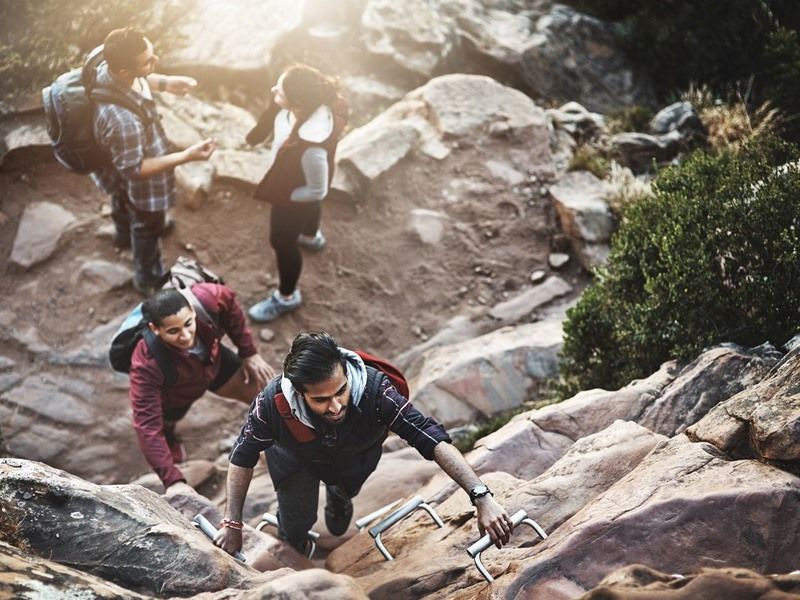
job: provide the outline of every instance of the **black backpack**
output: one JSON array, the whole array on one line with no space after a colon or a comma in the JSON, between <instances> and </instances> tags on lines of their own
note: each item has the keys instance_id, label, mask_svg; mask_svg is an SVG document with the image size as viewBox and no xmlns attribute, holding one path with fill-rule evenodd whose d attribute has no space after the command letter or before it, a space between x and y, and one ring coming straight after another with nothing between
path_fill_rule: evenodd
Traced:
<instances>
[{"instance_id":1,"label":"black backpack","mask_svg":"<svg viewBox=\"0 0 800 600\"><path fill-rule=\"evenodd\" d=\"M153 332L149 328L142 314L142 303L139 303L129 314L120 326L112 339L109 351L109 362L115 371L125 373L130 371L132 354L140 339L144 339L151 354L157 362L165 378L165 385L172 385L176 379L175 369L169 351ZM198 318L218 329L219 327L217 315L207 310L191 290L192 286L200 282L224 283L221 278L194 260L181 256L170 270L170 285L182 293L194 309Z\"/></svg>"},{"instance_id":2,"label":"black backpack","mask_svg":"<svg viewBox=\"0 0 800 600\"><path fill-rule=\"evenodd\" d=\"M53 143L53 150L56 160L66 168L76 173L85 174L102 168L110 164L110 156L96 142L94 134L94 103L107 103L119 105L134 113L146 128L153 122L141 107L120 92L112 88L100 85L96 83L97 68L103 61L103 45L96 48L88 55L83 67L74 69L59 76L50 86L43 88L42 94L48 134Z\"/></svg>"}]
</instances>

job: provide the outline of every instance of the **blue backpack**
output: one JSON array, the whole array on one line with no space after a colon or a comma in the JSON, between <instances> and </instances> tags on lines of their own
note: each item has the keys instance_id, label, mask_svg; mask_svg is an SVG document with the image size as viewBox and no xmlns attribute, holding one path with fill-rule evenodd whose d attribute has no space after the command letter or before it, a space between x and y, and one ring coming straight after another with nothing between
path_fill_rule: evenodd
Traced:
<instances>
[{"instance_id":1,"label":"blue backpack","mask_svg":"<svg viewBox=\"0 0 800 600\"><path fill-rule=\"evenodd\" d=\"M49 86L42 89L42 95L48 134L53 143L53 150L56 160L67 169L80 174L84 174L96 171L110 164L110 155L97 144L94 133L94 103L107 103L119 105L134 113L146 128L153 122L140 106L115 89L97 84L96 79L96 68L104 61L102 44L96 48L88 55L83 67L74 69L61 75Z\"/></svg>"}]
</instances>

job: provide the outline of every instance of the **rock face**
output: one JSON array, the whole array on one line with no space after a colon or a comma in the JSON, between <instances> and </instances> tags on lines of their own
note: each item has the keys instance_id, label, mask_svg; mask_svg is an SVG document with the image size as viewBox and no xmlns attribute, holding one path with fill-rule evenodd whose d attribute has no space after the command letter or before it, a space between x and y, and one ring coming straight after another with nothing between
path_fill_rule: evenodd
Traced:
<instances>
[{"instance_id":1,"label":"rock face","mask_svg":"<svg viewBox=\"0 0 800 600\"><path fill-rule=\"evenodd\" d=\"M0 503L6 520L18 523L18 533L33 551L52 560L104 578L133 590L152 594L181 595L257 583L262 576L213 546L205 536L155 494L138 486L97 486L39 463L3 458L0 462Z\"/></svg>"},{"instance_id":2,"label":"rock face","mask_svg":"<svg viewBox=\"0 0 800 600\"><path fill-rule=\"evenodd\" d=\"M685 575L664 573L641 564L634 564L614 572L605 577L596 588L582 596L578 600L602 600L612 597L619 600L634 600L643 598L643 593L664 600L684 600L704 598L782 598L786 600L800 598L800 575L796 572L786 575L763 576L751 570L736 568L703 568L693 573Z\"/></svg>"},{"instance_id":3,"label":"rock face","mask_svg":"<svg viewBox=\"0 0 800 600\"><path fill-rule=\"evenodd\" d=\"M11 253L10 261L26 269L49 258L55 250L61 237L69 227L75 223L75 217L68 211L59 205L51 202L39 202L27 207L20 222L18 230Z\"/></svg>"},{"instance_id":4,"label":"rock face","mask_svg":"<svg viewBox=\"0 0 800 600\"><path fill-rule=\"evenodd\" d=\"M366 534L361 534L331 553L326 564L327 568L352 574L372 598L415 598L434 597L449 598L461 590L469 589L482 579L463 550L478 537L471 508L464 492L449 489L446 494L438 494L436 510L445 523L445 529L435 529L426 517L409 519L387 531L385 540L395 559L390 568L376 569L376 561L382 560ZM549 533L618 479L628 473L662 438L632 423L617 422L606 430L576 443L565 456L539 477L528 482L497 473L484 476L496 497L511 513L523 509ZM535 554L540 544L531 541L532 531L521 527L514 534L508 547L500 551L493 549L485 553L484 565L497 574L509 560L518 560ZM435 549L437 560L431 562L429 553L421 549ZM532 447L526 452L530 456L536 452Z\"/></svg>"},{"instance_id":5,"label":"rock face","mask_svg":"<svg viewBox=\"0 0 800 600\"><path fill-rule=\"evenodd\" d=\"M800 496L800 478L757 461L732 461L708 443L692 443L684 436L678 436L658 447L631 472L579 512L556 531L532 558L515 563L492 587L496 597L533 597L568 598L597 585L608 572L625 564L633 557L657 569L672 573L683 573L702 566L734 564L768 573L781 573L793 570L793 558L800 549L800 537L786 534L780 523L792 522Z\"/></svg>"},{"instance_id":6,"label":"rock face","mask_svg":"<svg viewBox=\"0 0 800 600\"><path fill-rule=\"evenodd\" d=\"M561 345L562 334L560 322L544 322L506 328L463 342L435 349L424 356L416 373L408 375L413 401L423 411L446 425L468 423L478 415L488 416L516 407L526 400L535 381L547 379L555 375L557 368L556 357Z\"/></svg>"},{"instance_id":7,"label":"rock face","mask_svg":"<svg viewBox=\"0 0 800 600\"><path fill-rule=\"evenodd\" d=\"M605 198L608 192L608 185L588 171L576 171L567 173L554 185L549 188L564 234L569 238L573 250L578 257L581 264L587 271L606 263L609 251L609 239L617 226Z\"/></svg>"},{"instance_id":8,"label":"rock face","mask_svg":"<svg viewBox=\"0 0 800 600\"><path fill-rule=\"evenodd\" d=\"M800 396L796 393L800 382L800 349L795 349L781 360L763 381L743 390L728 400L717 405L701 420L686 431L692 440L708 442L736 457L761 457L768 460L787 461L795 465L800 461Z\"/></svg>"},{"instance_id":9,"label":"rock face","mask_svg":"<svg viewBox=\"0 0 800 600\"><path fill-rule=\"evenodd\" d=\"M371 122L348 133L339 144L333 187L357 196L365 194L373 182L392 169L407 156L415 155L442 160L452 152L452 147L464 140L471 145L486 136L491 123L505 123L512 140L524 145L528 152L522 164L513 168L552 175L546 119L543 111L521 92L502 85L487 77L467 75L446 75L432 80L425 85L411 92Z\"/></svg>"},{"instance_id":10,"label":"rock face","mask_svg":"<svg viewBox=\"0 0 800 600\"><path fill-rule=\"evenodd\" d=\"M87 600L114 599L122 598L136 600L152 597L138 594L76 569L70 568L53 561L27 554L4 542L0 542L0 570L4 575L0 583L0 596L7 598L79 598Z\"/></svg>"},{"instance_id":11,"label":"rock face","mask_svg":"<svg viewBox=\"0 0 800 600\"><path fill-rule=\"evenodd\" d=\"M2 164L7 155L19 149L35 147L42 149L51 147L52 143L46 131L43 113L37 111L24 114L12 115L6 118L0 118L0 164Z\"/></svg>"},{"instance_id":12,"label":"rock face","mask_svg":"<svg viewBox=\"0 0 800 600\"><path fill-rule=\"evenodd\" d=\"M187 10L179 25L177 36L187 41L181 47L168 52L164 58L165 63L174 68L198 67L224 69L234 69L243 71L265 69L270 66L274 48L281 37L298 26L302 19L303 2L288 3L277 1L245 0L236 3L236 10L212 0L201 0L192 3L191 9Z\"/></svg>"},{"instance_id":13,"label":"rock face","mask_svg":"<svg viewBox=\"0 0 800 600\"><path fill-rule=\"evenodd\" d=\"M537 96L564 102L576 101L592 111L606 113L621 106L640 105L653 105L654 99L651 84L644 78L635 72L632 66L613 42L611 25L579 13L563 5L555 5L549 13L538 19L531 44L522 55L522 71L525 81L535 92Z\"/></svg>"}]
</instances>

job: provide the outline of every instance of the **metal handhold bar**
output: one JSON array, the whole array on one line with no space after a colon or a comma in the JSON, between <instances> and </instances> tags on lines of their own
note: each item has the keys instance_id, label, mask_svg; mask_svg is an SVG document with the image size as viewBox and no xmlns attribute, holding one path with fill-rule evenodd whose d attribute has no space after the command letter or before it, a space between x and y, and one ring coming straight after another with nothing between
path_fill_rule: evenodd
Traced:
<instances>
[{"instance_id":1,"label":"metal handhold bar","mask_svg":"<svg viewBox=\"0 0 800 600\"><path fill-rule=\"evenodd\" d=\"M319 533L309 529L307 536L310 543L306 557L310 560L314 554L320 535ZM256 527L256 530L261 531L267 524L278 528L278 518L270 513L264 513L260 522Z\"/></svg>"},{"instance_id":2,"label":"metal handhold bar","mask_svg":"<svg viewBox=\"0 0 800 600\"><path fill-rule=\"evenodd\" d=\"M392 561L393 557L384 546L381 539L381 534L399 521L420 508L424 509L431 517L438 527L444 527L444 524L438 515L424 500L421 496L417 495L376 525L368 530L369 534L373 538L378 549L387 561Z\"/></svg>"},{"instance_id":3,"label":"metal handhold bar","mask_svg":"<svg viewBox=\"0 0 800 600\"><path fill-rule=\"evenodd\" d=\"M209 539L213 540L217 534L218 530L208 521L204 515L198 513L193 519L192 521ZM241 562L246 562L243 554L239 550L233 554L233 557Z\"/></svg>"},{"instance_id":4,"label":"metal handhold bar","mask_svg":"<svg viewBox=\"0 0 800 600\"><path fill-rule=\"evenodd\" d=\"M481 553L493 544L490 535L486 534L467 548L467 552L474 560L475 564L479 571L490 584L495 579L490 575L484 566L481 561ZM543 541L548 536L541 527L533 520L528 518L524 510L520 510L511 516L512 525L512 529L522 523L530 525Z\"/></svg>"},{"instance_id":5,"label":"metal handhold bar","mask_svg":"<svg viewBox=\"0 0 800 600\"><path fill-rule=\"evenodd\" d=\"M363 531L370 522L386 513L396 506L401 500L398 499L364 516L356 520L354 524L359 531Z\"/></svg>"}]
</instances>

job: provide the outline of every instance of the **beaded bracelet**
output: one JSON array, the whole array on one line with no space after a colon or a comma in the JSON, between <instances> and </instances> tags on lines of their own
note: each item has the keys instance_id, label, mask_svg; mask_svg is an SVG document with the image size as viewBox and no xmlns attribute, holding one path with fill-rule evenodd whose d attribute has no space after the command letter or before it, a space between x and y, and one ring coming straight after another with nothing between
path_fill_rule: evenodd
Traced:
<instances>
[{"instance_id":1,"label":"beaded bracelet","mask_svg":"<svg viewBox=\"0 0 800 600\"><path fill-rule=\"evenodd\" d=\"M225 527L238 530L242 530L244 524L240 521L237 521L225 518L220 523L220 527Z\"/></svg>"}]
</instances>

